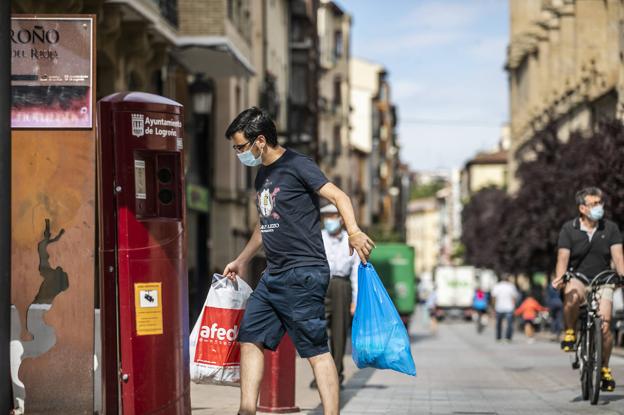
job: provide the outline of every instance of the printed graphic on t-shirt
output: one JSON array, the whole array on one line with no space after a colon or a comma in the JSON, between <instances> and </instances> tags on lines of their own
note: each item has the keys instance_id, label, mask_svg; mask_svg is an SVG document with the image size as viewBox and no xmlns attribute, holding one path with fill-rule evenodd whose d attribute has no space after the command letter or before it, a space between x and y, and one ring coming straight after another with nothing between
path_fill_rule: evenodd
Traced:
<instances>
[{"instance_id":1,"label":"printed graphic on t-shirt","mask_svg":"<svg viewBox=\"0 0 624 415\"><path fill-rule=\"evenodd\" d=\"M257 193L257 205L261 218L261 219L269 219L280 220L280 215L275 211L276 205L276 195L280 192L280 188L276 187L272 189L270 188L271 182L267 181L262 191ZM265 220L262 220L261 226L260 228L262 233L271 232L279 228L279 223L269 223Z\"/></svg>"}]
</instances>

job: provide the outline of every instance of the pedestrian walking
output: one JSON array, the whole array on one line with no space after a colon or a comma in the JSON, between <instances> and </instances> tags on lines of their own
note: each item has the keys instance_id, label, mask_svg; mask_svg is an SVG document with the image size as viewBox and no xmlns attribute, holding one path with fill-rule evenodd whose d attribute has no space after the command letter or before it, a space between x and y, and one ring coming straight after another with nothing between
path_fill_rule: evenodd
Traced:
<instances>
[{"instance_id":1,"label":"pedestrian walking","mask_svg":"<svg viewBox=\"0 0 624 415\"><path fill-rule=\"evenodd\" d=\"M344 228L343 222L335 205L329 204L321 209L321 215L323 223L322 235L331 275L326 297L326 318L329 330L330 350L335 363L341 389L344 381L344 367L343 363L351 319L355 309L355 300L357 296L357 286L358 270L360 261L356 254L350 252L348 241L348 234ZM316 380L313 380L310 387L317 388Z\"/></svg>"},{"instance_id":2,"label":"pedestrian walking","mask_svg":"<svg viewBox=\"0 0 624 415\"><path fill-rule=\"evenodd\" d=\"M520 316L523 320L524 332L529 343L533 343L534 339L536 319L539 312L547 311L547 309L540 304L533 295L529 294L515 311L513 315Z\"/></svg>"},{"instance_id":3,"label":"pedestrian walking","mask_svg":"<svg viewBox=\"0 0 624 415\"><path fill-rule=\"evenodd\" d=\"M330 279L330 273L321 233L319 203L319 194L336 206L345 224L349 248L357 253L362 262L366 262L374 245L372 240L358 228L350 198L328 180L311 158L279 145L275 125L266 113L255 107L244 111L233 120L226 132L226 137L231 141L240 161L247 166L260 166L255 179L256 203L260 218L251 238L239 256L225 267L224 274L232 279L244 273L250 261L262 245L265 251L268 265L255 290L249 298L238 335L241 346L241 394L239 415L255 414L264 364L264 349L275 350L287 331L300 356L309 360L314 373L325 414L339 414L339 393L338 376L333 358L329 352L324 303Z\"/></svg>"},{"instance_id":4,"label":"pedestrian walking","mask_svg":"<svg viewBox=\"0 0 624 415\"><path fill-rule=\"evenodd\" d=\"M482 333L485 327L487 319L486 315L488 307L488 294L480 288L476 288L473 300L473 304L472 306L475 314L477 327L477 331L479 334Z\"/></svg>"},{"instance_id":5,"label":"pedestrian walking","mask_svg":"<svg viewBox=\"0 0 624 415\"><path fill-rule=\"evenodd\" d=\"M549 309L551 333L552 333L555 341L559 341L559 339L563 330L563 304L560 292L550 285L552 284L548 284L546 290L546 305Z\"/></svg>"},{"instance_id":6,"label":"pedestrian walking","mask_svg":"<svg viewBox=\"0 0 624 415\"><path fill-rule=\"evenodd\" d=\"M435 285L429 294L427 298L425 306L429 316L430 322L430 330L431 334L436 334L437 332L438 319L437 314L437 297L436 288Z\"/></svg>"},{"instance_id":7,"label":"pedestrian walking","mask_svg":"<svg viewBox=\"0 0 624 415\"><path fill-rule=\"evenodd\" d=\"M513 315L519 294L514 284L510 282L508 276L503 276L499 282L493 287L491 295L494 302L494 306L496 314L496 340L499 341L502 339L502 326L504 320L506 324L505 340L511 341L513 333Z\"/></svg>"}]
</instances>

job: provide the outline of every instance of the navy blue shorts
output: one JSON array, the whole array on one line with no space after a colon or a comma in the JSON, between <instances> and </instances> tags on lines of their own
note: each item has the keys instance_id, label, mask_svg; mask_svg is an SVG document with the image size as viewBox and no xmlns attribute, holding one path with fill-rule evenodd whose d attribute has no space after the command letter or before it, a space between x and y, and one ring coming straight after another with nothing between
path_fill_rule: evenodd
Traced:
<instances>
[{"instance_id":1,"label":"navy blue shorts","mask_svg":"<svg viewBox=\"0 0 624 415\"><path fill-rule=\"evenodd\" d=\"M264 273L257 287L250 297L242 320L238 338L238 342L258 343L271 350L275 350L279 344L286 331L289 335L301 357L308 358L329 352L327 330L324 301L330 278L329 266L305 266L291 269L279 274Z\"/></svg>"}]
</instances>

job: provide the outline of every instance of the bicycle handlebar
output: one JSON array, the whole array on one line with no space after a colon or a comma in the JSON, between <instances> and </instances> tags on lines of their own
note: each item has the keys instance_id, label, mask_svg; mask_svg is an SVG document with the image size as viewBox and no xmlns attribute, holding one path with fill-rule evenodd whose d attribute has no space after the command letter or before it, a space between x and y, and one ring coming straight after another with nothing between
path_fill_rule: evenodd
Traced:
<instances>
[{"instance_id":1,"label":"bicycle handlebar","mask_svg":"<svg viewBox=\"0 0 624 415\"><path fill-rule=\"evenodd\" d=\"M605 270L596 275L591 281L587 276L579 272L575 272L569 271L564 274L563 281L567 283L569 281L573 278L577 278L582 282L591 287L596 286L610 284L620 285L624 285L624 277L618 275L615 270Z\"/></svg>"}]
</instances>

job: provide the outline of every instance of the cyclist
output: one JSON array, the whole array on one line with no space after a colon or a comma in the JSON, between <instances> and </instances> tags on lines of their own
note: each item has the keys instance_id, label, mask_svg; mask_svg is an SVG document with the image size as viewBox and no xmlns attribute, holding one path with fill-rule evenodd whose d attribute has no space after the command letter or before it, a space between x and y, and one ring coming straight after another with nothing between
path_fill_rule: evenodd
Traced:
<instances>
[{"instance_id":1,"label":"cyclist","mask_svg":"<svg viewBox=\"0 0 624 415\"><path fill-rule=\"evenodd\" d=\"M573 352L576 340L575 329L581 306L585 300L586 288L580 280L574 278L564 285L563 276L569 270L581 273L591 279L604 270L614 267L619 275L624 274L624 255L622 245L622 236L618 227L614 222L604 219L604 203L603 192L596 187L587 187L575 193L579 216L565 223L559 234L556 274L552 284L555 289L564 287L564 311L565 335L560 347L567 352ZM603 285L597 293L600 299L599 312L602 319L603 347L602 377L601 388L605 391L614 391L615 381L609 367L609 362L613 340L610 328L614 285Z\"/></svg>"}]
</instances>

